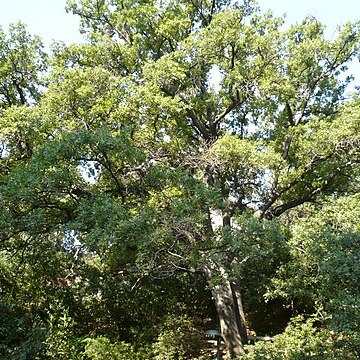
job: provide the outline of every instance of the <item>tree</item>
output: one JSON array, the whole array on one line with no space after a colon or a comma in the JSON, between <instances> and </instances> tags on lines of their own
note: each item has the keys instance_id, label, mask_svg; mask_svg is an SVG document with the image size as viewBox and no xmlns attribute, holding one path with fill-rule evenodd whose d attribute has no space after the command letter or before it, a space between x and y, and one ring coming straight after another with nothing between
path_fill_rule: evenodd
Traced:
<instances>
[{"instance_id":1,"label":"tree","mask_svg":"<svg viewBox=\"0 0 360 360\"><path fill-rule=\"evenodd\" d=\"M339 344L346 344L347 351L346 358L358 358L360 353L360 341L357 329L360 321L359 278L358 262L359 255L358 226L359 206L359 194L349 195L345 197L335 197L331 196L325 199L321 206L316 205L306 206L306 216L293 223L291 259L287 264L279 268L273 281L271 294L291 299L293 306L299 309L303 307L314 309L318 319L324 324L323 328L332 331L333 336L337 337L338 349L342 348Z\"/></svg>"},{"instance_id":2,"label":"tree","mask_svg":"<svg viewBox=\"0 0 360 360\"><path fill-rule=\"evenodd\" d=\"M290 210L329 194L341 194L350 190L358 162L357 140L358 116L348 117L348 109L342 107L344 90L350 79L340 80L346 64L359 53L359 24L345 24L334 41L325 39L322 25L313 18L309 18L285 31L281 30L282 20L261 12L251 1L235 6L226 1L144 1L81 0L68 2L68 9L79 15L82 22L82 31L88 33L88 43L66 47L59 44L54 50L48 91L26 118L35 119L34 149L21 164L1 177L1 236L3 248L15 251L22 247L41 255L39 244L45 239L69 261L65 277L71 273L79 278L82 266L99 262L107 275L116 274L136 287L150 278L166 278L185 273L203 275L212 291L223 335L231 357L242 354L247 340L245 314L243 306L241 274L250 257L254 256L274 263L267 268L273 273L285 258L280 248L286 236L286 222L282 221ZM2 113L2 133L10 132L8 120L22 108L10 108ZM348 108L356 113L358 106L355 100ZM75 257L77 246L83 249ZM9 160L16 153L10 150Z\"/></svg>"},{"instance_id":3,"label":"tree","mask_svg":"<svg viewBox=\"0 0 360 360\"><path fill-rule=\"evenodd\" d=\"M12 166L23 159L31 157L32 152L36 142L34 138L35 132L40 133L37 114L35 109L30 109L30 106L36 104L39 100L45 85L45 81L44 74L47 69L47 56L43 50L43 46L39 37L33 36L27 32L25 24L20 23L10 25L8 35L6 35L0 27L0 113L2 114L9 109L8 116L1 116L0 145L0 173L8 172ZM9 108L18 107L16 110Z\"/></svg>"},{"instance_id":4,"label":"tree","mask_svg":"<svg viewBox=\"0 0 360 360\"><path fill-rule=\"evenodd\" d=\"M41 86L45 84L40 74L46 70L47 57L42 48L42 44L39 37L30 35L26 30L25 24L20 23L15 24L11 24L9 28L9 33L7 37L0 27L0 104L0 108L5 108L14 105L27 105L37 101L41 93Z\"/></svg>"}]
</instances>

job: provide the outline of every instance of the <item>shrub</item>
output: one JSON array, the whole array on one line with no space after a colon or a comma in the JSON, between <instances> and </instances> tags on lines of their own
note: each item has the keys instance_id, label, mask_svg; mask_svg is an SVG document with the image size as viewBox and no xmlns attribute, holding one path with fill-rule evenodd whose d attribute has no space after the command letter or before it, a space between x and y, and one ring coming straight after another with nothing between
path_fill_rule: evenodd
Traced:
<instances>
[{"instance_id":1,"label":"shrub","mask_svg":"<svg viewBox=\"0 0 360 360\"><path fill-rule=\"evenodd\" d=\"M178 317L168 316L163 324L161 331L156 343L154 344L155 360L169 360L192 359L199 355L203 338L203 334L202 330L196 327L194 320L185 315Z\"/></svg>"},{"instance_id":2,"label":"shrub","mask_svg":"<svg viewBox=\"0 0 360 360\"><path fill-rule=\"evenodd\" d=\"M275 335L272 342L259 342L246 348L247 354L240 360L262 360L266 359L273 360L307 360L314 359L319 360L356 359L356 355L352 353L340 336L336 336L332 332L322 329L318 329L315 325L315 318L305 320L301 317L296 317L281 335Z\"/></svg>"}]
</instances>

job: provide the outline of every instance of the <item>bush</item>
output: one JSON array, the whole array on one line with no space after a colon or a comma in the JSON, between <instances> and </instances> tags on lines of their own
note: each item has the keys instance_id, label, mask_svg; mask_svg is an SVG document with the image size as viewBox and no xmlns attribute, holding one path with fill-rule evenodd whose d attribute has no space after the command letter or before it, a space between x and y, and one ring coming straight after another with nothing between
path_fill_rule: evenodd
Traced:
<instances>
[{"instance_id":1,"label":"bush","mask_svg":"<svg viewBox=\"0 0 360 360\"><path fill-rule=\"evenodd\" d=\"M137 360L136 355L131 345L123 342L118 342L112 343L108 338L104 337L99 337L95 338L88 338L83 341L86 343L84 353L87 359L96 360Z\"/></svg>"},{"instance_id":2,"label":"bush","mask_svg":"<svg viewBox=\"0 0 360 360\"><path fill-rule=\"evenodd\" d=\"M203 334L202 330L196 327L194 320L185 315L178 317L168 316L163 324L161 331L156 343L154 344L155 360L169 360L192 359L199 355L203 338Z\"/></svg>"},{"instance_id":3,"label":"bush","mask_svg":"<svg viewBox=\"0 0 360 360\"><path fill-rule=\"evenodd\" d=\"M266 359L273 360L308 360L313 359L320 360L357 359L356 354L352 353L343 340L340 335L338 336L331 332L323 329L318 329L315 325L315 319L311 318L305 321L302 317L296 317L283 333L274 337L272 342L259 342L254 345L246 346L247 354L240 360L262 360Z\"/></svg>"},{"instance_id":4,"label":"bush","mask_svg":"<svg viewBox=\"0 0 360 360\"><path fill-rule=\"evenodd\" d=\"M63 307L61 303L55 302L50 308L49 317L47 327L47 333L45 341L46 351L46 359L71 360L81 359L80 348L80 342L74 333L75 322L69 314L68 308Z\"/></svg>"},{"instance_id":5,"label":"bush","mask_svg":"<svg viewBox=\"0 0 360 360\"><path fill-rule=\"evenodd\" d=\"M147 347L135 350L131 344L126 343L122 341L115 341L111 342L107 337L102 336L95 338L88 338L82 341L85 343L85 349L83 353L83 359L100 360L154 360L154 355L151 348Z\"/></svg>"}]
</instances>

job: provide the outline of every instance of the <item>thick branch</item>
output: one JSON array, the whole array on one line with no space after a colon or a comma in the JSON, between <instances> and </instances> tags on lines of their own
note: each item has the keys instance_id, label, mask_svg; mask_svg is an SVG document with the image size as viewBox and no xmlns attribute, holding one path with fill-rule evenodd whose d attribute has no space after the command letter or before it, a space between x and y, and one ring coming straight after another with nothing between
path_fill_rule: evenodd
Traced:
<instances>
[{"instance_id":1,"label":"thick branch","mask_svg":"<svg viewBox=\"0 0 360 360\"><path fill-rule=\"evenodd\" d=\"M193 109L188 109L187 112L188 115L192 121L193 124L196 128L201 134L206 141L210 140L210 135L206 125L203 124L199 118L198 118Z\"/></svg>"},{"instance_id":2,"label":"thick branch","mask_svg":"<svg viewBox=\"0 0 360 360\"><path fill-rule=\"evenodd\" d=\"M221 113L216 116L215 118L214 125L217 126L226 116L227 115L233 110L241 104L241 101L238 99L234 99L230 105Z\"/></svg>"},{"instance_id":3,"label":"thick branch","mask_svg":"<svg viewBox=\"0 0 360 360\"><path fill-rule=\"evenodd\" d=\"M352 166L352 162L349 162L339 167L328 177L317 187L310 187L307 192L303 193L303 195L297 198L291 200L283 204L276 207L271 211L263 216L267 219L271 219L279 216L288 210L303 204L307 202L315 201L317 195L331 188L333 184L339 175L343 174L345 169Z\"/></svg>"}]
</instances>

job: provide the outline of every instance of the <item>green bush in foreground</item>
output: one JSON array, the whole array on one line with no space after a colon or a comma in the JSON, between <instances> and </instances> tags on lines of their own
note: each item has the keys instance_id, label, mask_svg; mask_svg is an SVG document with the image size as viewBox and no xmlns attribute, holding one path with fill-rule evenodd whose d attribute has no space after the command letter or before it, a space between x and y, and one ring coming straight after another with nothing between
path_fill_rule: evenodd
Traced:
<instances>
[{"instance_id":1,"label":"green bush in foreground","mask_svg":"<svg viewBox=\"0 0 360 360\"><path fill-rule=\"evenodd\" d=\"M315 359L319 360L358 359L355 349L351 345L341 334L336 336L333 332L322 329L318 329L315 324L316 321L313 317L306 320L301 316L294 319L282 334L277 335L273 337L273 341L269 342L259 342L254 345L247 346L247 354L240 359L245 360L259 360L263 359L278 360L304 360Z\"/></svg>"}]
</instances>

